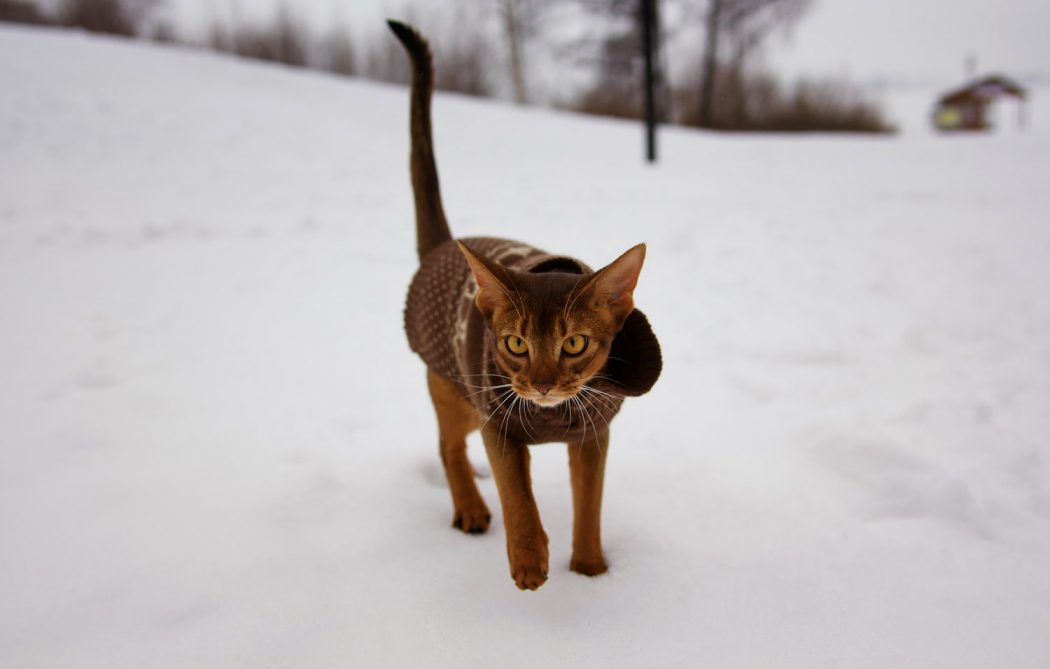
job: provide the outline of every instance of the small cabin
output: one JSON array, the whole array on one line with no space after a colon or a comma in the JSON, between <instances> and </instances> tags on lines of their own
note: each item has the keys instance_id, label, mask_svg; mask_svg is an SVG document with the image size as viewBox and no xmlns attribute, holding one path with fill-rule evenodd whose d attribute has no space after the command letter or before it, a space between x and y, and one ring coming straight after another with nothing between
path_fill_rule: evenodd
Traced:
<instances>
[{"instance_id":1,"label":"small cabin","mask_svg":"<svg viewBox=\"0 0 1050 669\"><path fill-rule=\"evenodd\" d=\"M1018 101L1018 127L1024 127L1025 121L1024 103L1027 98L1027 91L1017 83L1003 76L994 75L980 78L941 96L934 109L932 120L936 129L947 132L962 131L987 131L993 127L988 118L989 107L995 102L1004 99L1013 99Z\"/></svg>"}]
</instances>

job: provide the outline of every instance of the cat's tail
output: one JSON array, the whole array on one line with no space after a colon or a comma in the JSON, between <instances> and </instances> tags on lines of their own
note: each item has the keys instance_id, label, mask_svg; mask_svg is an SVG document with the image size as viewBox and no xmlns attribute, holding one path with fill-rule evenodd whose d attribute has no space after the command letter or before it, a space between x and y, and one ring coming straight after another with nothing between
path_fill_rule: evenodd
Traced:
<instances>
[{"instance_id":1,"label":"cat's tail","mask_svg":"<svg viewBox=\"0 0 1050 669\"><path fill-rule=\"evenodd\" d=\"M416 30L401 22L389 20L388 25L407 51L412 64L412 76L410 114L410 126L411 144L410 167L416 213L417 249L420 260L433 248L452 238L442 206L437 170L434 156L431 123L430 105L433 87L433 71L432 58L428 43Z\"/></svg>"}]
</instances>

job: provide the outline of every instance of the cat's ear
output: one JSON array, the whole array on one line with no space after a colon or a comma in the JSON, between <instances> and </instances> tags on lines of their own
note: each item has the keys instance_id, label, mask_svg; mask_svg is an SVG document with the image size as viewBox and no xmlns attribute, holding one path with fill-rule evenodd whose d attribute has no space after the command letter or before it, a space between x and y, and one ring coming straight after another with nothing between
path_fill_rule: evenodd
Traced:
<instances>
[{"instance_id":1,"label":"cat's ear","mask_svg":"<svg viewBox=\"0 0 1050 669\"><path fill-rule=\"evenodd\" d=\"M634 307L633 295L645 257L646 249L645 244L637 244L611 263L597 272L589 282L589 287L599 305L608 309L620 323L630 314Z\"/></svg>"},{"instance_id":2,"label":"cat's ear","mask_svg":"<svg viewBox=\"0 0 1050 669\"><path fill-rule=\"evenodd\" d=\"M512 283L509 275L505 269L482 255L474 252L461 242L457 241L457 245L469 264L479 288L475 299L477 307L486 318L490 318L498 306L510 304L510 292Z\"/></svg>"}]
</instances>

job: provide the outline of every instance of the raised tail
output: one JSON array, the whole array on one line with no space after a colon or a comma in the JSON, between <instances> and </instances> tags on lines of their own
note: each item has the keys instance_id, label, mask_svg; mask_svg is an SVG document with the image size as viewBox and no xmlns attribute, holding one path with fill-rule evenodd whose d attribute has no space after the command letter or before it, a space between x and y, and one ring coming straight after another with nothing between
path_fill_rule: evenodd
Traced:
<instances>
[{"instance_id":1,"label":"raised tail","mask_svg":"<svg viewBox=\"0 0 1050 669\"><path fill-rule=\"evenodd\" d=\"M434 156L431 123L430 105L433 87L433 71L432 58L428 43L416 30L398 21L389 20L388 25L405 48L410 58L413 70L411 90L410 119L411 150L410 167L415 205L417 236L417 252L421 260L431 249L452 238L442 206L438 176Z\"/></svg>"}]
</instances>

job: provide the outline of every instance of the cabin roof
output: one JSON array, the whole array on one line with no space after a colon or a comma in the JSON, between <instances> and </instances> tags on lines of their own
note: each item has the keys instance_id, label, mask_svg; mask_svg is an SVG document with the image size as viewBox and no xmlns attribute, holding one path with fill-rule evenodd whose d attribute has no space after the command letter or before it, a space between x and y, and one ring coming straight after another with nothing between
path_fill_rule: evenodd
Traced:
<instances>
[{"instance_id":1,"label":"cabin roof","mask_svg":"<svg viewBox=\"0 0 1050 669\"><path fill-rule=\"evenodd\" d=\"M1013 80L1001 75L991 75L976 79L959 88L946 92L939 100L939 104L955 104L973 101L989 101L1005 96L1011 96L1023 99L1028 95L1026 89Z\"/></svg>"}]
</instances>

